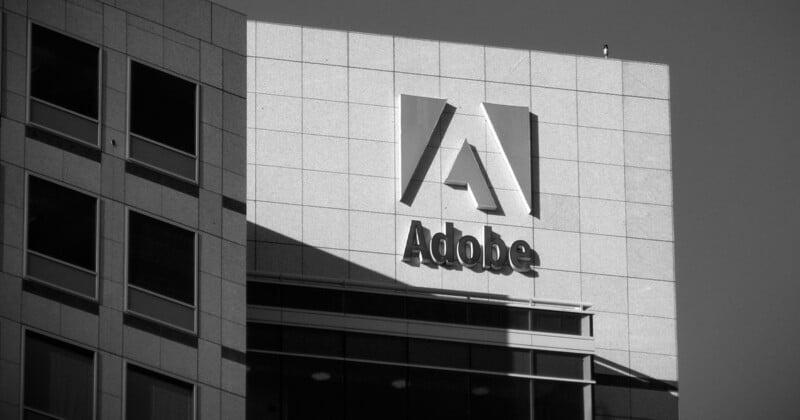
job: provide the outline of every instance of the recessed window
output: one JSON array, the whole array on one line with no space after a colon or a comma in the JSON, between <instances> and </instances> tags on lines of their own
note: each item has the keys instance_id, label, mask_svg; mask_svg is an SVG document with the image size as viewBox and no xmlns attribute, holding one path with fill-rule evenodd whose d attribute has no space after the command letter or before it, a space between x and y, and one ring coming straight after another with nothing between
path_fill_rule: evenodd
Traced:
<instances>
[{"instance_id":1,"label":"recessed window","mask_svg":"<svg viewBox=\"0 0 800 420\"><path fill-rule=\"evenodd\" d=\"M24 401L24 419L90 419L94 417L94 356L91 351L68 344L28 331L25 336Z\"/></svg>"},{"instance_id":2,"label":"recessed window","mask_svg":"<svg viewBox=\"0 0 800 420\"><path fill-rule=\"evenodd\" d=\"M31 123L94 146L98 146L99 132L99 63L100 51L98 47L35 24L31 24L30 85L29 119Z\"/></svg>"},{"instance_id":3,"label":"recessed window","mask_svg":"<svg viewBox=\"0 0 800 420\"><path fill-rule=\"evenodd\" d=\"M31 277L94 299L96 295L97 219L98 202L96 198L30 175L28 184L26 276Z\"/></svg>"},{"instance_id":4,"label":"recessed window","mask_svg":"<svg viewBox=\"0 0 800 420\"><path fill-rule=\"evenodd\" d=\"M194 409L193 386L188 383L129 364L127 368L126 389L125 416L126 420L191 420L194 416Z\"/></svg>"},{"instance_id":5,"label":"recessed window","mask_svg":"<svg viewBox=\"0 0 800 420\"><path fill-rule=\"evenodd\" d=\"M195 331L195 306L196 256L195 233L166 222L131 211L128 218L128 309L151 318L165 322L190 331Z\"/></svg>"},{"instance_id":6,"label":"recessed window","mask_svg":"<svg viewBox=\"0 0 800 420\"><path fill-rule=\"evenodd\" d=\"M130 62L130 133L129 156L133 159L158 169L193 181L196 180L197 132L197 84L134 61Z\"/></svg>"}]
</instances>

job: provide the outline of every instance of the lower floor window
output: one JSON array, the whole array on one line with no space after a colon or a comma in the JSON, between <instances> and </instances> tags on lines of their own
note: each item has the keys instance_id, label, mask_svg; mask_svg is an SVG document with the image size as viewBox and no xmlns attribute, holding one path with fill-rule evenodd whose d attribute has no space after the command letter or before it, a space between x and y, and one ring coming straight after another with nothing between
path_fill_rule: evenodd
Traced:
<instances>
[{"instance_id":1,"label":"lower floor window","mask_svg":"<svg viewBox=\"0 0 800 420\"><path fill-rule=\"evenodd\" d=\"M192 420L194 415L193 385L178 380L167 376L132 365L128 365L127 369L125 413L127 420Z\"/></svg>"},{"instance_id":2,"label":"lower floor window","mask_svg":"<svg viewBox=\"0 0 800 420\"><path fill-rule=\"evenodd\" d=\"M589 384L445 370L397 365L385 365L324 358L250 352L248 356L248 380L247 419L289 419L293 420L334 419L365 420L370 419L469 420L488 419L525 420L585 420L585 399L591 392Z\"/></svg>"},{"instance_id":3,"label":"lower floor window","mask_svg":"<svg viewBox=\"0 0 800 420\"><path fill-rule=\"evenodd\" d=\"M94 417L94 352L28 331L25 338L24 399L24 419L90 419Z\"/></svg>"}]
</instances>

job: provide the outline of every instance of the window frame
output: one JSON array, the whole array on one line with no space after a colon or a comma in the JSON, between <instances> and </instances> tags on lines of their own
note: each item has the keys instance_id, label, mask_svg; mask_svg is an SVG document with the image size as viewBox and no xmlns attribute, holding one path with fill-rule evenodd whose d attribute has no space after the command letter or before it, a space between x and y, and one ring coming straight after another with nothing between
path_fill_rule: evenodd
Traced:
<instances>
[{"instance_id":1,"label":"window frame","mask_svg":"<svg viewBox=\"0 0 800 420\"><path fill-rule=\"evenodd\" d=\"M92 399L92 415L91 419L94 420L98 418L98 402L99 404L98 392L99 372L98 353L96 349L76 341L31 327L23 324L21 330L21 341L19 393L19 420L24 420L26 408L25 402L25 375L27 340L28 333L31 332L55 341L83 349L92 354L92 376L93 380ZM43 413L37 409L32 409L47 416L57 418L49 413Z\"/></svg>"},{"instance_id":2,"label":"window frame","mask_svg":"<svg viewBox=\"0 0 800 420\"><path fill-rule=\"evenodd\" d=\"M146 371L155 375L160 375L190 385L192 389L192 420L197 420L198 408L198 387L197 383L188 378L183 377L156 367L150 366L134 361L127 359L123 359L122 374L122 402L121 407L122 411L121 416L121 420L127 420L127 405L128 401L127 388L128 372L130 366Z\"/></svg>"},{"instance_id":3,"label":"window frame","mask_svg":"<svg viewBox=\"0 0 800 420\"><path fill-rule=\"evenodd\" d=\"M126 83L127 89L126 100L125 157L128 160L144 166L152 170L195 184L199 185L200 145L200 129L201 125L200 116L200 82L164 68L155 66L151 64L128 56L126 66ZM148 138L139 134L133 133L131 129L131 101L133 89L131 74L131 70L133 62L164 73L191 83L194 85L194 96L195 104L194 108L195 122L194 120L195 128L194 137L195 151L194 156L188 153L163 143L157 140ZM194 179L188 178L180 174L162 168L131 156L130 149L132 135L150 144L154 144L158 147L164 148L172 152L194 159Z\"/></svg>"},{"instance_id":4,"label":"window frame","mask_svg":"<svg viewBox=\"0 0 800 420\"><path fill-rule=\"evenodd\" d=\"M127 206L125 207L124 230L124 255L123 259L124 279L124 290L123 294L124 304L124 312L175 329L197 335L199 320L198 301L199 295L198 290L199 272L199 235L197 231L189 227L176 222L143 210ZM194 255L193 280L193 304L189 305L176 299L142 287L130 284L129 279L130 223L130 212L135 212L139 214L171 225L190 232L193 234L193 251ZM184 307L190 307L193 311L193 329L190 330L184 327L153 317L130 308L129 305L129 288L131 287L142 292Z\"/></svg>"},{"instance_id":5,"label":"window frame","mask_svg":"<svg viewBox=\"0 0 800 420\"><path fill-rule=\"evenodd\" d=\"M102 150L102 146L101 142L103 121L104 117L103 112L103 85L104 73L103 62L104 54L103 45L90 41L72 34L67 34L64 30L58 29L46 24L28 19L27 24L27 41L26 74L26 86L25 119L26 125L32 126L58 135L78 143L95 149ZM55 108L61 111L77 117L97 124L97 133L96 140L93 144L66 133L60 131L35 122L31 120L31 101L35 99L32 95L31 84L32 54L33 45L32 38L33 24L38 26L97 48L98 52L97 56L98 74L97 87L98 91L97 104L97 118L90 117L38 98L35 98L36 101Z\"/></svg>"},{"instance_id":6,"label":"window frame","mask_svg":"<svg viewBox=\"0 0 800 420\"><path fill-rule=\"evenodd\" d=\"M24 174L24 186L23 231L23 259L22 272L25 279L41 283L67 293L97 302L99 299L100 255L100 236L102 208L101 203L102 199L99 195L79 188L61 181L36 173L26 170ZM47 280L38 278L29 274L28 273L29 262L28 253L32 252L37 256L44 258L83 272L91 272L88 270L71 263L34 251L28 249L28 237L30 190L30 181L31 177L35 177L39 179L59 186L91 197L95 199L95 247L94 254L95 260L94 281L94 295L90 296L80 293L66 287L58 285Z\"/></svg>"}]
</instances>

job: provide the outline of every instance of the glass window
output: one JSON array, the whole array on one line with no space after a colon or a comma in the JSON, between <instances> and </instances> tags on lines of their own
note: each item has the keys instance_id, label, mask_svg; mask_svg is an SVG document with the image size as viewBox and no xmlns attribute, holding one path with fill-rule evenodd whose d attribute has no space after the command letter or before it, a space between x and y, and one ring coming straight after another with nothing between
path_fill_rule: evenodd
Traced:
<instances>
[{"instance_id":1,"label":"glass window","mask_svg":"<svg viewBox=\"0 0 800 420\"><path fill-rule=\"evenodd\" d=\"M408 318L424 321L447 323L467 324L467 304L459 302L440 300L416 298L407 298L407 308Z\"/></svg>"},{"instance_id":2,"label":"glass window","mask_svg":"<svg viewBox=\"0 0 800 420\"><path fill-rule=\"evenodd\" d=\"M247 343L249 348L256 350L262 350L281 351L281 326L268 324L254 323L249 323L247 326Z\"/></svg>"},{"instance_id":3,"label":"glass window","mask_svg":"<svg viewBox=\"0 0 800 420\"><path fill-rule=\"evenodd\" d=\"M129 215L128 270L128 308L143 314L194 331L195 275L195 232L131 211Z\"/></svg>"},{"instance_id":4,"label":"glass window","mask_svg":"<svg viewBox=\"0 0 800 420\"><path fill-rule=\"evenodd\" d=\"M97 146L98 142L99 90L99 48L38 25L31 24L30 90L29 119L32 123L54 130L78 140Z\"/></svg>"},{"instance_id":5,"label":"glass window","mask_svg":"<svg viewBox=\"0 0 800 420\"><path fill-rule=\"evenodd\" d=\"M472 304L469 308L469 312L470 324L480 326L496 328L529 330L529 311L526 309L487 304Z\"/></svg>"},{"instance_id":6,"label":"glass window","mask_svg":"<svg viewBox=\"0 0 800 420\"><path fill-rule=\"evenodd\" d=\"M376 316L401 318L405 317L405 304L403 296L397 296L382 294L347 292L344 296L344 309L346 313Z\"/></svg>"},{"instance_id":7,"label":"glass window","mask_svg":"<svg viewBox=\"0 0 800 420\"><path fill-rule=\"evenodd\" d=\"M543 311L533 311L532 315L533 319L533 331L549 332L556 333L577 335L581 335L581 315L564 313L560 313L552 311Z\"/></svg>"},{"instance_id":8,"label":"glass window","mask_svg":"<svg viewBox=\"0 0 800 420\"><path fill-rule=\"evenodd\" d=\"M390 366L349 362L351 363L346 363L345 377L346 401L346 416L348 420L372 420L376 419L395 420L406 420L406 389L407 385L406 368L401 366Z\"/></svg>"},{"instance_id":9,"label":"glass window","mask_svg":"<svg viewBox=\"0 0 800 420\"><path fill-rule=\"evenodd\" d=\"M43 418L76 419L92 419L94 410L94 357L93 352L27 331L25 343L24 398L24 418L29 419Z\"/></svg>"},{"instance_id":10,"label":"glass window","mask_svg":"<svg viewBox=\"0 0 800 420\"><path fill-rule=\"evenodd\" d=\"M495 375L470 374L470 420L490 420L494 419L515 420L530 420L531 381L527 379Z\"/></svg>"},{"instance_id":11,"label":"glass window","mask_svg":"<svg viewBox=\"0 0 800 420\"><path fill-rule=\"evenodd\" d=\"M531 374L531 351L523 349L516 349L493 346L476 345L472 344L470 354L471 360L470 367L476 370L523 374Z\"/></svg>"},{"instance_id":12,"label":"glass window","mask_svg":"<svg viewBox=\"0 0 800 420\"><path fill-rule=\"evenodd\" d=\"M561 353L536 351L535 354L535 374L541 376L561 377L575 379L584 379L584 361L587 356Z\"/></svg>"},{"instance_id":13,"label":"glass window","mask_svg":"<svg viewBox=\"0 0 800 420\"><path fill-rule=\"evenodd\" d=\"M132 61L130 68L130 129L131 135L129 149L130 157L171 173L194 180L196 176L197 103L196 84L137 62Z\"/></svg>"},{"instance_id":14,"label":"glass window","mask_svg":"<svg viewBox=\"0 0 800 420\"><path fill-rule=\"evenodd\" d=\"M246 406L247 419L258 420L281 420L281 356L248 352L247 357L248 368L247 375L247 393Z\"/></svg>"},{"instance_id":15,"label":"glass window","mask_svg":"<svg viewBox=\"0 0 800 420\"><path fill-rule=\"evenodd\" d=\"M433 340L415 339L409 339L409 363L423 365L462 368L469 368L469 344L463 343Z\"/></svg>"},{"instance_id":16,"label":"glass window","mask_svg":"<svg viewBox=\"0 0 800 420\"><path fill-rule=\"evenodd\" d=\"M247 287L247 300L248 304L258 305L279 307L281 303L281 286L276 284L256 282L248 282Z\"/></svg>"},{"instance_id":17,"label":"glass window","mask_svg":"<svg viewBox=\"0 0 800 420\"><path fill-rule=\"evenodd\" d=\"M408 368L408 383L409 419L424 420L441 420L445 419L460 420L469 418L469 374L466 373L417 368Z\"/></svg>"},{"instance_id":18,"label":"glass window","mask_svg":"<svg viewBox=\"0 0 800 420\"><path fill-rule=\"evenodd\" d=\"M27 262L26 275L48 282L92 298L95 298L96 278L97 199L93 197L45 180L31 176L28 185L27 246Z\"/></svg>"},{"instance_id":19,"label":"glass window","mask_svg":"<svg viewBox=\"0 0 800 420\"><path fill-rule=\"evenodd\" d=\"M537 420L584 420L584 389L587 385L575 383L537 380L535 380L533 385L534 389L534 418Z\"/></svg>"},{"instance_id":20,"label":"glass window","mask_svg":"<svg viewBox=\"0 0 800 420\"><path fill-rule=\"evenodd\" d=\"M127 371L125 412L126 420L192 420L194 415L193 385L132 365L128 365Z\"/></svg>"},{"instance_id":21,"label":"glass window","mask_svg":"<svg viewBox=\"0 0 800 420\"><path fill-rule=\"evenodd\" d=\"M344 333L340 331L306 328L286 327L285 325L282 329L282 345L283 351L293 353L300 353L333 356L338 356L340 357L344 355Z\"/></svg>"},{"instance_id":22,"label":"glass window","mask_svg":"<svg viewBox=\"0 0 800 420\"><path fill-rule=\"evenodd\" d=\"M285 419L315 419L338 420L344 418L344 383L343 362L338 360L303 358L284 356L282 368L282 381L283 402L282 413Z\"/></svg>"},{"instance_id":23,"label":"glass window","mask_svg":"<svg viewBox=\"0 0 800 420\"><path fill-rule=\"evenodd\" d=\"M293 286L283 286L281 295L284 307L291 308L335 312L342 312L342 292L338 290L320 288Z\"/></svg>"},{"instance_id":24,"label":"glass window","mask_svg":"<svg viewBox=\"0 0 800 420\"><path fill-rule=\"evenodd\" d=\"M407 339L403 337L355 333L348 332L346 335L346 355L350 358L370 360L375 360L402 363L407 362Z\"/></svg>"}]
</instances>

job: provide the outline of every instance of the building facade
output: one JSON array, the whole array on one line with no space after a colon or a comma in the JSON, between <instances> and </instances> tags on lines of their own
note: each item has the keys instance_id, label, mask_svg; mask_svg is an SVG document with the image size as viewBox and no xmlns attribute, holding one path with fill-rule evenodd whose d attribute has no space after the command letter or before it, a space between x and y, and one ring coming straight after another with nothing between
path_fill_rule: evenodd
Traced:
<instances>
[{"instance_id":1,"label":"building facade","mask_svg":"<svg viewBox=\"0 0 800 420\"><path fill-rule=\"evenodd\" d=\"M248 366L248 413L254 418L677 418L677 387L668 67L661 65L253 22L248 22Z\"/></svg>"},{"instance_id":2,"label":"building facade","mask_svg":"<svg viewBox=\"0 0 800 420\"><path fill-rule=\"evenodd\" d=\"M247 21L244 15L208 1L3 0L0 163L2 170L2 278L0 282L0 418L123 418L252 419L361 418L547 419L678 418L668 67L661 65Z\"/></svg>"},{"instance_id":3,"label":"building facade","mask_svg":"<svg viewBox=\"0 0 800 420\"><path fill-rule=\"evenodd\" d=\"M24 0L2 2L2 116L0 137L2 169L2 277L0 287L0 418L128 418L244 418L245 414L245 125L245 16L207 1L155 2Z\"/></svg>"}]
</instances>

